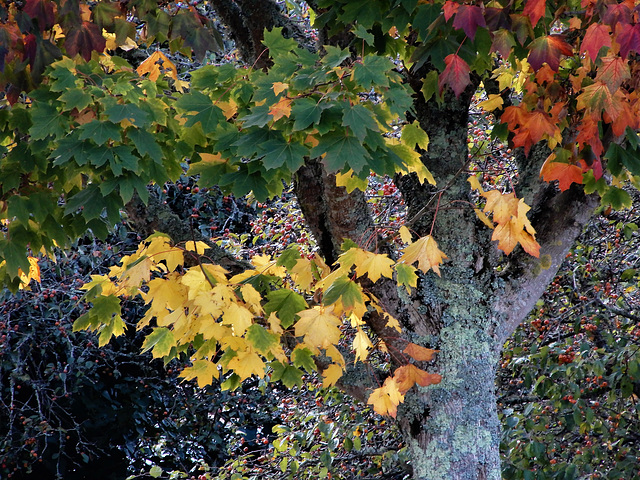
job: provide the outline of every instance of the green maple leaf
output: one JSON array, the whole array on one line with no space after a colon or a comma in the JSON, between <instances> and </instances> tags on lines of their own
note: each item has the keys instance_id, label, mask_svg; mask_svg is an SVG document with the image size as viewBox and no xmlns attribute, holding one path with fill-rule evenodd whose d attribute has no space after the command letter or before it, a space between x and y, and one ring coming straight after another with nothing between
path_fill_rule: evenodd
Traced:
<instances>
[{"instance_id":1,"label":"green maple leaf","mask_svg":"<svg viewBox=\"0 0 640 480\"><path fill-rule=\"evenodd\" d=\"M264 309L267 316L272 313L276 313L283 327L287 328L294 323L297 313L308 307L307 304L302 296L290 290L284 289L270 292L267 294L268 302L264 305Z\"/></svg>"},{"instance_id":2,"label":"green maple leaf","mask_svg":"<svg viewBox=\"0 0 640 480\"><path fill-rule=\"evenodd\" d=\"M92 96L83 89L79 88L73 88L65 91L59 98L63 103L64 101L66 108L69 111L75 108L79 111L83 110L86 107L93 101Z\"/></svg>"},{"instance_id":3,"label":"green maple leaf","mask_svg":"<svg viewBox=\"0 0 640 480\"><path fill-rule=\"evenodd\" d=\"M269 50L269 55L274 58L280 56L288 54L289 52L297 50L298 44L295 40L284 38L282 34L282 27L274 28L270 31L265 30L264 35L263 43Z\"/></svg>"},{"instance_id":4,"label":"green maple leaf","mask_svg":"<svg viewBox=\"0 0 640 480\"><path fill-rule=\"evenodd\" d=\"M126 103L128 104L117 104L107 108L104 112L108 119L115 123L119 123L123 120L127 120L139 127L146 126L149 121L149 114L135 105Z\"/></svg>"},{"instance_id":5,"label":"green maple leaf","mask_svg":"<svg viewBox=\"0 0 640 480\"><path fill-rule=\"evenodd\" d=\"M176 108L183 110L187 113L187 121L184 126L188 128L200 122L203 130L205 134L211 133L217 128L218 124L225 122L225 118L221 110L213 102L208 96L198 92L192 92L182 96L175 104Z\"/></svg>"},{"instance_id":6,"label":"green maple leaf","mask_svg":"<svg viewBox=\"0 0 640 480\"><path fill-rule=\"evenodd\" d=\"M117 125L109 121L102 121L94 120L81 126L77 129L80 133L79 140L91 139L98 145L102 145L110 140L121 141L122 129Z\"/></svg>"},{"instance_id":7,"label":"green maple leaf","mask_svg":"<svg viewBox=\"0 0 640 480\"><path fill-rule=\"evenodd\" d=\"M379 131L378 125L374 117L372 112L363 106L358 104L352 106L345 102L342 106L344 111L342 125L350 128L358 139L362 142L366 136L368 130Z\"/></svg>"},{"instance_id":8,"label":"green maple leaf","mask_svg":"<svg viewBox=\"0 0 640 480\"><path fill-rule=\"evenodd\" d=\"M163 153L161 148L153 135L145 130L132 128L127 129L127 136L131 139L140 155L147 155L158 163L162 163Z\"/></svg>"},{"instance_id":9,"label":"green maple leaf","mask_svg":"<svg viewBox=\"0 0 640 480\"><path fill-rule=\"evenodd\" d=\"M262 145L264 156L262 160L263 164L266 169L270 169L279 168L284 166L288 168L292 173L297 171L304 163L304 158L309 155L309 149L297 143L289 143L283 138L272 139Z\"/></svg>"},{"instance_id":10,"label":"green maple leaf","mask_svg":"<svg viewBox=\"0 0 640 480\"><path fill-rule=\"evenodd\" d=\"M309 98L301 98L294 102L291 109L291 118L294 118L293 131L303 130L308 127L316 124L320 122L321 115L323 110L316 100Z\"/></svg>"},{"instance_id":11,"label":"green maple leaf","mask_svg":"<svg viewBox=\"0 0 640 480\"><path fill-rule=\"evenodd\" d=\"M363 62L355 65L353 75L355 82L367 91L372 88L385 87L389 87L389 80L387 74L387 72L393 68L393 63L385 57L370 55L364 58Z\"/></svg>"},{"instance_id":12,"label":"green maple leaf","mask_svg":"<svg viewBox=\"0 0 640 480\"><path fill-rule=\"evenodd\" d=\"M142 346L142 354L152 349L152 354L154 358L158 358L163 357L169 354L172 348L177 346L177 344L173 332L165 327L156 327L145 339Z\"/></svg>"},{"instance_id":13,"label":"green maple leaf","mask_svg":"<svg viewBox=\"0 0 640 480\"><path fill-rule=\"evenodd\" d=\"M290 365L286 365L277 361L273 361L269 365L273 370L271 377L271 381L282 381L287 388L291 388L296 385L302 385L302 371L294 366Z\"/></svg>"},{"instance_id":14,"label":"green maple leaf","mask_svg":"<svg viewBox=\"0 0 640 480\"><path fill-rule=\"evenodd\" d=\"M339 278L330 285L325 294L323 301L324 305L328 306L340 300L347 309L355 306L356 304L363 303L362 291L359 286L345 275L345 276Z\"/></svg>"},{"instance_id":15,"label":"green maple leaf","mask_svg":"<svg viewBox=\"0 0 640 480\"><path fill-rule=\"evenodd\" d=\"M261 353L266 355L273 348L279 346L279 335L267 331L263 326L254 323L247 329L246 336L247 340Z\"/></svg>"},{"instance_id":16,"label":"green maple leaf","mask_svg":"<svg viewBox=\"0 0 640 480\"><path fill-rule=\"evenodd\" d=\"M68 122L65 117L61 116L57 109L52 105L36 102L31 112L31 117L33 124L29 130L30 135L32 140L42 140L51 135L55 137L64 137L69 130Z\"/></svg>"},{"instance_id":17,"label":"green maple leaf","mask_svg":"<svg viewBox=\"0 0 640 480\"><path fill-rule=\"evenodd\" d=\"M316 365L311 350L306 347L302 348L296 348L291 355L291 358L295 366L299 368L303 368L309 373L316 371Z\"/></svg>"},{"instance_id":18,"label":"green maple leaf","mask_svg":"<svg viewBox=\"0 0 640 480\"><path fill-rule=\"evenodd\" d=\"M341 132L332 132L321 137L317 146L312 149L310 153L312 157L318 157L326 153L323 162L330 172L334 172L342 170L347 166L357 173L361 171L368 163L371 158L369 152L365 149L357 138L352 136L346 136Z\"/></svg>"}]
</instances>

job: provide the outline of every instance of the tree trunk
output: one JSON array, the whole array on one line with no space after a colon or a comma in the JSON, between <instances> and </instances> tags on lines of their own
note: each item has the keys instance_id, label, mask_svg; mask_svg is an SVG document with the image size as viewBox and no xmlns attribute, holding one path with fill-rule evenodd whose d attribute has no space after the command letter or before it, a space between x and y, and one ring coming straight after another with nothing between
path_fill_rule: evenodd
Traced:
<instances>
[{"instance_id":1,"label":"tree trunk","mask_svg":"<svg viewBox=\"0 0 640 480\"><path fill-rule=\"evenodd\" d=\"M500 428L497 412L495 389L495 372L497 363L496 344L482 329L483 320L479 319L473 324L459 322L443 328L440 334L441 340L436 369L443 377L440 384L408 392L398 411L399 424L411 455L414 478L422 480L499 480L501 476L499 448Z\"/></svg>"}]
</instances>

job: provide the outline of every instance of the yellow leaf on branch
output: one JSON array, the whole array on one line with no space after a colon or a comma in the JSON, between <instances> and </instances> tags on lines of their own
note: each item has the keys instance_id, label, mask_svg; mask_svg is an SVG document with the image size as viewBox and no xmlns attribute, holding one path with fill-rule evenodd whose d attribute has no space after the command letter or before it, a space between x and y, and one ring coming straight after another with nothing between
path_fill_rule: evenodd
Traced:
<instances>
[{"instance_id":1,"label":"yellow leaf on branch","mask_svg":"<svg viewBox=\"0 0 640 480\"><path fill-rule=\"evenodd\" d=\"M367 404L371 404L376 412L381 415L389 415L395 419L397 412L397 406L404 400L404 396L400 391L397 383L395 379L391 377L388 377L382 386L374 390L369 397Z\"/></svg>"},{"instance_id":2,"label":"yellow leaf on branch","mask_svg":"<svg viewBox=\"0 0 640 480\"><path fill-rule=\"evenodd\" d=\"M389 278L393 278L393 271L391 267L396 263L385 254L379 254L363 251L363 257L356 265L356 274L360 277L366 274L371 281L375 282L382 276Z\"/></svg>"},{"instance_id":3,"label":"yellow leaf on branch","mask_svg":"<svg viewBox=\"0 0 640 480\"><path fill-rule=\"evenodd\" d=\"M276 121L283 117L289 117L291 113L291 101L287 97L280 99L277 103L273 105L269 111L269 114L273 116L273 120Z\"/></svg>"},{"instance_id":4,"label":"yellow leaf on branch","mask_svg":"<svg viewBox=\"0 0 640 480\"><path fill-rule=\"evenodd\" d=\"M337 381L341 378L343 373L343 369L339 365L335 364L331 364L326 368L322 371L323 383L323 387L326 388L330 387L336 384Z\"/></svg>"},{"instance_id":5,"label":"yellow leaf on branch","mask_svg":"<svg viewBox=\"0 0 640 480\"><path fill-rule=\"evenodd\" d=\"M339 317L333 314L333 307L315 307L297 313L300 318L295 325L295 335L298 337L304 337L304 342L312 347L320 347L325 348L332 344L338 344L341 334L339 327L342 323Z\"/></svg>"},{"instance_id":6,"label":"yellow leaf on branch","mask_svg":"<svg viewBox=\"0 0 640 480\"><path fill-rule=\"evenodd\" d=\"M436 242L431 235L427 235L410 244L405 248L404 253L398 262L410 265L417 261L419 269L425 273L432 269L436 274L440 276L439 266L448 258L438 247Z\"/></svg>"},{"instance_id":7,"label":"yellow leaf on branch","mask_svg":"<svg viewBox=\"0 0 640 480\"><path fill-rule=\"evenodd\" d=\"M358 329L358 330L353 341L352 347L355 352L355 356L354 363L360 360L364 362L368 356L369 350L373 348L373 344L371 342L368 336L362 329Z\"/></svg>"}]
</instances>

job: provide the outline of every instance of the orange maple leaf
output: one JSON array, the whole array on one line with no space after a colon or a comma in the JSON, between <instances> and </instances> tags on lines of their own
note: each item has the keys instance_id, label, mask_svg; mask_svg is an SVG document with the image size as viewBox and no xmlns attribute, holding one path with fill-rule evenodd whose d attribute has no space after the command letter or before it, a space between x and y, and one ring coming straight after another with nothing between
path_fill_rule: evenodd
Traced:
<instances>
[{"instance_id":1,"label":"orange maple leaf","mask_svg":"<svg viewBox=\"0 0 640 480\"><path fill-rule=\"evenodd\" d=\"M398 263L404 263L411 265L418 260L418 268L425 273L432 269L436 274L440 276L439 265L448 258L438 247L436 242L431 235L427 235L408 245Z\"/></svg>"},{"instance_id":2,"label":"orange maple leaf","mask_svg":"<svg viewBox=\"0 0 640 480\"><path fill-rule=\"evenodd\" d=\"M535 111L530 113L526 121L517 131L513 130L516 134L513 139L514 146L518 147L523 146L526 154L528 155L530 148L544 138L547 138L551 147L554 148L556 144L562 140L560 129L545 112L539 111Z\"/></svg>"},{"instance_id":3,"label":"orange maple leaf","mask_svg":"<svg viewBox=\"0 0 640 480\"><path fill-rule=\"evenodd\" d=\"M160 51L157 51L140 64L136 70L140 77L146 73L149 73L149 79L155 82L163 73L168 75L175 80L178 79L176 66L169 60L169 58Z\"/></svg>"},{"instance_id":4,"label":"orange maple leaf","mask_svg":"<svg viewBox=\"0 0 640 480\"><path fill-rule=\"evenodd\" d=\"M540 174L545 182L551 182L558 179L560 191L564 191L569 189L572 183L583 184L583 175L582 168L574 164L555 161L556 159L556 154L552 153L543 164Z\"/></svg>"},{"instance_id":5,"label":"orange maple leaf","mask_svg":"<svg viewBox=\"0 0 640 480\"><path fill-rule=\"evenodd\" d=\"M281 98L277 103L273 105L269 111L269 114L273 116L273 120L276 121L283 117L289 117L291 113L291 100L287 98Z\"/></svg>"},{"instance_id":6,"label":"orange maple leaf","mask_svg":"<svg viewBox=\"0 0 640 480\"><path fill-rule=\"evenodd\" d=\"M442 379L441 375L429 373L419 368L412 364L407 364L396 369L394 373L394 378L397 384L400 393L405 394L409 389L415 385L426 386L433 384L438 384Z\"/></svg>"},{"instance_id":7,"label":"orange maple leaf","mask_svg":"<svg viewBox=\"0 0 640 480\"><path fill-rule=\"evenodd\" d=\"M599 131L599 122L591 116L585 116L581 124L580 124L575 128L578 133L576 140L577 145L586 145L590 146L596 158L600 158L604 150Z\"/></svg>"},{"instance_id":8,"label":"orange maple leaf","mask_svg":"<svg viewBox=\"0 0 640 480\"><path fill-rule=\"evenodd\" d=\"M409 343L403 352L410 356L412 358L418 361L431 361L437 352L437 350L426 348L413 343Z\"/></svg>"}]
</instances>

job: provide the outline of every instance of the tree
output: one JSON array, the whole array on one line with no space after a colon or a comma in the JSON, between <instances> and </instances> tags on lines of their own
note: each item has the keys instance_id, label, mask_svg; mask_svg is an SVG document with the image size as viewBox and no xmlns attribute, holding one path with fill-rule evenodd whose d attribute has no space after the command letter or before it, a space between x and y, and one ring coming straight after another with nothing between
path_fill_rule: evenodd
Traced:
<instances>
[{"instance_id":1,"label":"tree","mask_svg":"<svg viewBox=\"0 0 640 480\"><path fill-rule=\"evenodd\" d=\"M316 31L306 31L273 1L210 1L220 21L225 22L248 67L206 65L192 73L189 85L178 78L170 59L158 50L135 71L119 57L103 55L102 26L115 47L138 39L115 4L100 1L91 11L70 3L36 0L7 10L2 36L6 52L4 81L13 107L3 109L2 212L8 222L0 246L8 283L30 268L24 251L51 250L88 229L103 235L135 192L146 200L146 184L178 177L185 158L203 186L216 184L240 196L251 192L258 202L282 192L283 183L293 180L298 201L319 248L311 259L290 248L276 260L254 257L252 268L233 276L201 255L209 244L192 240L174 247L166 236L155 235L110 272L85 286L94 309L77 320L75 327L100 329L101 344L123 331L118 296L141 294L150 306L140 325L157 325L144 344L158 358L189 354L194 364L183 373L204 385L223 375L223 387L230 388L254 374L293 385L302 381L302 371L320 370L327 385L336 383L396 418L411 451L415 478L500 479L499 434L494 382L497 359L506 340L533 307L598 205L619 209L631 205L624 185L638 183L638 13L632 3L551 3L540 0L478 4L408 0L308 1ZM470 103L481 84L488 95L483 107L497 118L493 134L516 148L515 173L507 187L492 190L470 174L467 128ZM198 43L206 23L195 6L163 11L154 2L136 1L129 5L150 36L178 50L181 37L199 55L216 45ZM395 177L407 207L407 222L397 239L379 234L362 192L370 172ZM348 368L339 348L342 322L351 322L356 363ZM361 363L375 347L388 353L388 369L364 376ZM82 55L61 58L53 28L58 22L66 33L66 53ZM489 152L472 152L489 164L496 161ZM194 258L195 267L183 267L183 252ZM15 89L35 88L20 102ZM82 25L83 36L70 36L70 26Z\"/></svg>"}]
</instances>

